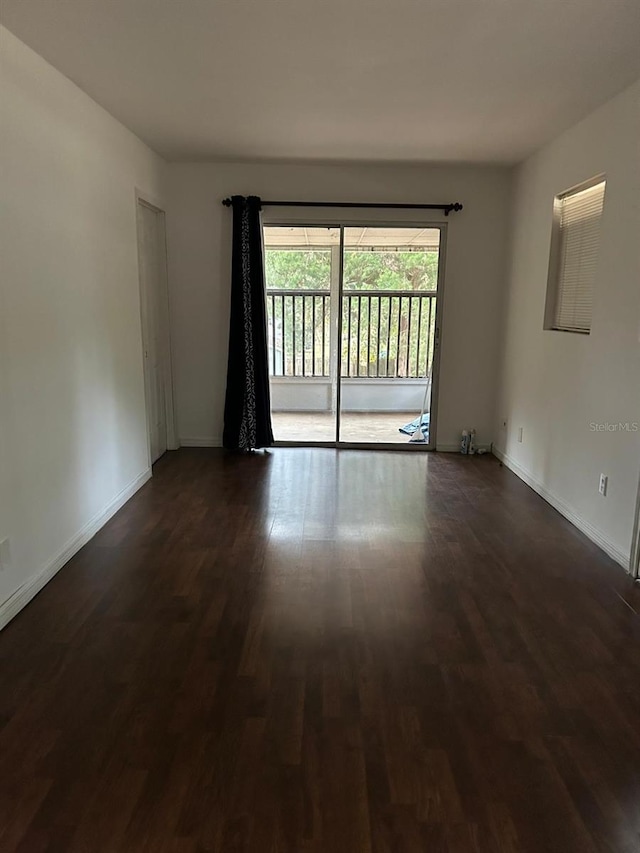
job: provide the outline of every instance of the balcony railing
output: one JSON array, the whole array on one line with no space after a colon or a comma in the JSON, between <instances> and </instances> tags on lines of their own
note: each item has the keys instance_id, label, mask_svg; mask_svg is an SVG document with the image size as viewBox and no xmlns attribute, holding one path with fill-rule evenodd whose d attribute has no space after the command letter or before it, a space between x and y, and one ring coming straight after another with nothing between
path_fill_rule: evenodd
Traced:
<instances>
[{"instance_id":1,"label":"balcony railing","mask_svg":"<svg viewBox=\"0 0 640 853\"><path fill-rule=\"evenodd\" d=\"M433 356L436 294L432 292L400 291L344 291L342 317L342 376L346 378L422 378L426 377ZM330 377L331 322L331 297L328 291L312 290L300 291L267 289L269 360L271 376Z\"/></svg>"}]
</instances>

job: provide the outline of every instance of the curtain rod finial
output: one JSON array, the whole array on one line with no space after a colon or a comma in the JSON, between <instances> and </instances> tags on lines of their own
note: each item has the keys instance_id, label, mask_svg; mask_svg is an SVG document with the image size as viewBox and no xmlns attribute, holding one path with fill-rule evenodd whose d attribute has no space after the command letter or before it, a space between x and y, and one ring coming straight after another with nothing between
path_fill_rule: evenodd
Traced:
<instances>
[{"instance_id":1,"label":"curtain rod finial","mask_svg":"<svg viewBox=\"0 0 640 853\"><path fill-rule=\"evenodd\" d=\"M223 199L222 203L225 207L229 207L232 205L232 201L231 198L228 197Z\"/></svg>"}]
</instances>

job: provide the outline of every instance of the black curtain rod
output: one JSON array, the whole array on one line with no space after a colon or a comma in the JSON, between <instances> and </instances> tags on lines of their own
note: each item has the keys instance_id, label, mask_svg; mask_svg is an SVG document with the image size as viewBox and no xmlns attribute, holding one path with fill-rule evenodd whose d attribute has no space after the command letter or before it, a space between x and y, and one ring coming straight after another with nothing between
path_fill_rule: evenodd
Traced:
<instances>
[{"instance_id":1,"label":"black curtain rod","mask_svg":"<svg viewBox=\"0 0 640 853\"><path fill-rule=\"evenodd\" d=\"M260 202L264 206L305 207L318 207L323 208L327 207L342 208L399 209L417 209L442 210L447 217L452 210L456 212L463 209L462 203L436 204L415 204L379 203L335 202L295 201L270 201L264 200ZM224 206L228 207L232 205L232 198L226 198L221 202Z\"/></svg>"}]
</instances>

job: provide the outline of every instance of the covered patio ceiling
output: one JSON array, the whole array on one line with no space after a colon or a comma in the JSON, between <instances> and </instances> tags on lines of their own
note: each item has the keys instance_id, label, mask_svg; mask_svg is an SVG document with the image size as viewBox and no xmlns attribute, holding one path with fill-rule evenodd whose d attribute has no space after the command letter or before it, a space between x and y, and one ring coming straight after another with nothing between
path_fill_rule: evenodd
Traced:
<instances>
[{"instance_id":1,"label":"covered patio ceiling","mask_svg":"<svg viewBox=\"0 0 640 853\"><path fill-rule=\"evenodd\" d=\"M440 231L436 228L402 227L374 227L350 226L345 228L345 248L350 249L385 249L389 251L437 251L439 247ZM264 226L265 247L282 249L325 248L340 245L340 230L336 227L274 226Z\"/></svg>"}]
</instances>

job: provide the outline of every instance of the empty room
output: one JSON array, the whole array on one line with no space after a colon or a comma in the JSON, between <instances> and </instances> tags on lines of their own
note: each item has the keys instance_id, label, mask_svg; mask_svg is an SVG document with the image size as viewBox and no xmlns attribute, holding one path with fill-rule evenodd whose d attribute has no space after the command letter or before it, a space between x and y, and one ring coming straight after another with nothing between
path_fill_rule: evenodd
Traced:
<instances>
[{"instance_id":1,"label":"empty room","mask_svg":"<svg viewBox=\"0 0 640 853\"><path fill-rule=\"evenodd\" d=\"M0 852L5 853L640 853L640 8L636 0L507 3L502 0L271 0L4 0L0 9Z\"/></svg>"}]
</instances>

